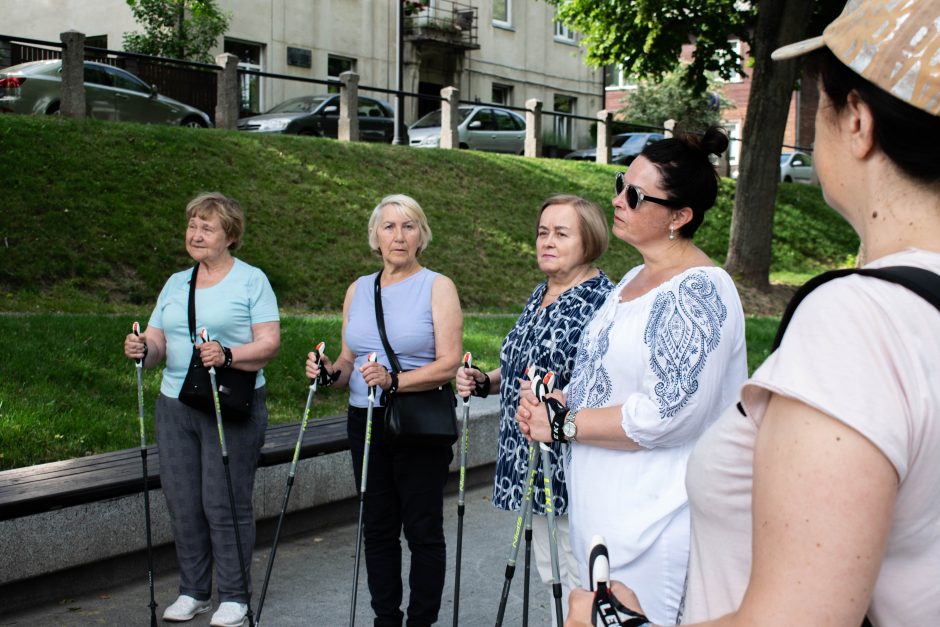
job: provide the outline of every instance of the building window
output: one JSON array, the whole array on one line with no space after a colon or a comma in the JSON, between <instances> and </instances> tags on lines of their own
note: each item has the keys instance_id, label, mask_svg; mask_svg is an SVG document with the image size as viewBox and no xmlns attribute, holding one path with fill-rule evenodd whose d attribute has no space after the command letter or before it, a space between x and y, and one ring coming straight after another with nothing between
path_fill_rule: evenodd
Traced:
<instances>
[{"instance_id":1,"label":"building window","mask_svg":"<svg viewBox=\"0 0 940 627\"><path fill-rule=\"evenodd\" d=\"M565 24L556 20L554 23L554 37L556 41L567 43L575 43L574 32Z\"/></svg>"},{"instance_id":2,"label":"building window","mask_svg":"<svg viewBox=\"0 0 940 627\"><path fill-rule=\"evenodd\" d=\"M105 49L107 49L107 42L108 38L107 35L98 35L94 36L87 36L85 40L85 45L87 46Z\"/></svg>"},{"instance_id":3,"label":"building window","mask_svg":"<svg viewBox=\"0 0 940 627\"><path fill-rule=\"evenodd\" d=\"M733 51L737 56L739 70L743 63L742 44L741 40L731 40L729 42ZM739 72L735 72L729 80L725 81L719 78L722 82L735 83L743 82L744 78ZM729 57L731 55L724 54L720 54L720 57L725 58Z\"/></svg>"},{"instance_id":4,"label":"building window","mask_svg":"<svg viewBox=\"0 0 940 627\"><path fill-rule=\"evenodd\" d=\"M356 72L356 59L334 55L328 55L328 64L327 71L329 80L339 80L340 74L347 71ZM328 89L328 93L339 93L339 87L330 85Z\"/></svg>"},{"instance_id":5,"label":"building window","mask_svg":"<svg viewBox=\"0 0 940 627\"><path fill-rule=\"evenodd\" d=\"M728 133L729 139L728 156L729 164L733 170L736 170L739 163L741 148L741 130L742 124L740 120L735 121L724 121L723 125Z\"/></svg>"},{"instance_id":6,"label":"building window","mask_svg":"<svg viewBox=\"0 0 940 627\"><path fill-rule=\"evenodd\" d=\"M491 99L492 103L508 106L512 106L512 94L513 90L512 86L494 83L492 85L492 97Z\"/></svg>"},{"instance_id":7,"label":"building window","mask_svg":"<svg viewBox=\"0 0 940 627\"><path fill-rule=\"evenodd\" d=\"M507 27L511 26L512 22L512 0L493 0L493 22L495 25Z\"/></svg>"},{"instance_id":8,"label":"building window","mask_svg":"<svg viewBox=\"0 0 940 627\"><path fill-rule=\"evenodd\" d=\"M241 114L259 113L264 110L262 83L262 78L255 75L250 75L239 73L240 91L240 110ZM258 43L245 42L226 39L224 43L224 52L237 56L239 60L238 68L242 70L263 71L262 55L263 51L263 45Z\"/></svg>"},{"instance_id":9,"label":"building window","mask_svg":"<svg viewBox=\"0 0 940 627\"><path fill-rule=\"evenodd\" d=\"M571 146L573 122L571 117L553 116L554 124L553 130L558 146ZM566 95L554 94L554 111L558 113L566 113L571 114L575 113L576 102L577 98Z\"/></svg>"},{"instance_id":10,"label":"building window","mask_svg":"<svg viewBox=\"0 0 940 627\"><path fill-rule=\"evenodd\" d=\"M621 91L636 88L636 83L632 81L622 65L618 64L612 64L604 67L605 75L605 88L610 91Z\"/></svg>"}]
</instances>

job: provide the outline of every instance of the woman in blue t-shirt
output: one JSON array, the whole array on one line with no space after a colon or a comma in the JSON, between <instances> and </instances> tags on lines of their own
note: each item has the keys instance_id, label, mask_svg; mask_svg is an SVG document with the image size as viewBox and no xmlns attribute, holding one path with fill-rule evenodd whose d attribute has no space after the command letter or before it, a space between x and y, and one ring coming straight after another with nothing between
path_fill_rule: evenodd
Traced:
<instances>
[{"instance_id":1,"label":"woman in blue t-shirt","mask_svg":"<svg viewBox=\"0 0 940 627\"><path fill-rule=\"evenodd\" d=\"M409 604L407 610L408 627L431 625L437 621L445 577L446 551L443 529L443 489L454 450L447 444L417 447L394 445L385 438L380 392L412 392L432 389L450 381L461 357L463 319L459 299L452 280L421 266L417 258L432 239L425 213L413 198L400 194L385 197L374 209L368 225L369 245L383 261L380 280L383 317L388 343L400 362L402 373L393 373L378 330L374 292L377 273L361 277L349 286L343 305L342 351L333 364L324 355L323 366L336 379L333 386L349 386L350 394L347 428L357 486L361 480L369 386L378 386L373 417L364 512L364 544L369 589L376 627L403 625L400 536L403 529L411 554ZM305 372L309 378L318 377L320 370L313 353L309 354ZM367 356L375 351L377 362L367 362Z\"/></svg>"},{"instance_id":2,"label":"woman in blue t-shirt","mask_svg":"<svg viewBox=\"0 0 940 627\"><path fill-rule=\"evenodd\" d=\"M534 365L541 376L550 371L555 372L557 388L561 389L569 383L581 333L613 286L605 274L593 265L608 246L607 224L603 212L596 204L573 195L558 195L547 199L538 212L536 235L537 264L547 279L535 288L519 318L504 340L501 348L499 368L486 373L477 370L460 368L457 372L458 393L484 396L498 388L501 403L500 426L493 499L494 506L505 511L519 511L523 501L529 444L518 428L514 414L519 403L519 382L528 366ZM568 495L566 488L561 443L552 444L552 496L556 519L560 575L565 601L570 590L579 586L578 568L570 548L567 519ZM546 519L543 474L540 466L536 471L533 528L533 542L538 570L544 583L552 580L548 529Z\"/></svg>"},{"instance_id":3,"label":"woman in blue t-shirt","mask_svg":"<svg viewBox=\"0 0 940 627\"><path fill-rule=\"evenodd\" d=\"M179 597L163 614L164 621L183 622L211 609L212 565L216 568L219 607L209 623L215 627L242 626L247 612L246 586L241 574L215 416L182 403L179 398L193 352L188 313L192 268L171 275L160 294L146 329L139 337L130 333L125 339L124 352L129 359L143 359L144 367L153 367L166 359L155 415L161 482L169 510L180 571ZM278 353L280 342L279 315L275 295L263 272L231 256L241 243L244 230L244 213L237 202L218 193L205 193L192 200L187 207L186 251L198 265L195 294L196 330L206 328L212 340L197 345L203 365L257 372L250 418L243 421L225 421L225 435L243 553L250 558L256 537L251 498L255 472L268 421L263 367Z\"/></svg>"}]
</instances>

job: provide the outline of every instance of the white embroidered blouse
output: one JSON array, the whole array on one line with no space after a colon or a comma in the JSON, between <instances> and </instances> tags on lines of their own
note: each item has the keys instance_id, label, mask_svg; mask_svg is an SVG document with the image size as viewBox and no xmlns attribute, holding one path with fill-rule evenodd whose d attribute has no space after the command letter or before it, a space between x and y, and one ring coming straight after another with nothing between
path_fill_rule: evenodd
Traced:
<instances>
[{"instance_id":1,"label":"white embroidered blouse","mask_svg":"<svg viewBox=\"0 0 940 627\"><path fill-rule=\"evenodd\" d=\"M610 293L581 338L571 381L566 390L568 405L573 409L621 406L623 432L643 448L637 451L612 450L573 442L566 457L572 549L580 562L582 580L587 576L586 554L592 535L603 534L608 544L612 576L623 581L663 586L651 592L676 610L683 585L688 551L688 502L685 486L686 464L696 440L727 406L735 402L747 373L743 310L732 278L719 267L698 267L687 270L644 295L622 304L618 298L623 287L641 270L641 266L632 269ZM659 549L668 553L668 563L681 565L665 567L666 558L650 569L641 564Z\"/></svg>"}]
</instances>

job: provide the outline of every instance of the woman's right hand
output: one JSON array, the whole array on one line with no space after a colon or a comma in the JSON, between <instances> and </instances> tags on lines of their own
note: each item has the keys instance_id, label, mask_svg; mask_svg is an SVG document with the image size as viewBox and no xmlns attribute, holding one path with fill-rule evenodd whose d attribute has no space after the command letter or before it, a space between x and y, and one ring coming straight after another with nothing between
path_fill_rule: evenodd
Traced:
<instances>
[{"instance_id":1,"label":"woman's right hand","mask_svg":"<svg viewBox=\"0 0 940 627\"><path fill-rule=\"evenodd\" d=\"M332 373L332 361L323 353L319 353L319 365L317 359L318 353L314 351L308 352L305 368L305 372L307 377L312 380L317 378L322 368L328 375Z\"/></svg>"},{"instance_id":2,"label":"woman's right hand","mask_svg":"<svg viewBox=\"0 0 940 627\"><path fill-rule=\"evenodd\" d=\"M457 394L463 398L468 398L474 391L477 383L483 384L485 377L481 371L471 368L460 367L457 371L456 376Z\"/></svg>"},{"instance_id":3,"label":"woman's right hand","mask_svg":"<svg viewBox=\"0 0 940 627\"><path fill-rule=\"evenodd\" d=\"M137 360L144 359L146 350L146 338L142 335L139 336L131 333L125 337L124 348L125 356L130 359Z\"/></svg>"}]
</instances>

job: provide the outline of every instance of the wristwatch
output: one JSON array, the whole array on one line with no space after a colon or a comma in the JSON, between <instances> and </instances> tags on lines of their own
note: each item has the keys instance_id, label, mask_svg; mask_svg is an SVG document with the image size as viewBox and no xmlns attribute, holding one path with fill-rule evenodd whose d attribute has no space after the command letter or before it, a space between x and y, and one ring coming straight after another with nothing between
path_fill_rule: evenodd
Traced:
<instances>
[{"instance_id":1,"label":"wristwatch","mask_svg":"<svg viewBox=\"0 0 940 627\"><path fill-rule=\"evenodd\" d=\"M575 422L578 411L569 411L566 416L562 429L563 434L568 441L576 441L577 433L577 426Z\"/></svg>"}]
</instances>

